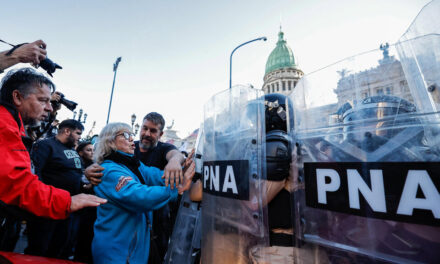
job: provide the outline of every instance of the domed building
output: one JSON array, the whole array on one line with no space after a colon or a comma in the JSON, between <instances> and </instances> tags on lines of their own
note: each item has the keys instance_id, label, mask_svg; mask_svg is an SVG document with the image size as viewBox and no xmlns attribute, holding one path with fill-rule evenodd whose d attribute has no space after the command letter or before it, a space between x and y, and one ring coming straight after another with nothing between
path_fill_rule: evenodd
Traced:
<instances>
[{"instance_id":1,"label":"domed building","mask_svg":"<svg viewBox=\"0 0 440 264\"><path fill-rule=\"evenodd\" d=\"M281 30L278 34L278 41L274 50L270 54L266 63L266 66L264 79L264 83L262 88L265 93L280 93L286 95L290 93L293 89L299 80L304 74L299 68L296 63L294 55L291 49L287 44L286 40L284 40L284 34Z\"/></svg>"}]
</instances>

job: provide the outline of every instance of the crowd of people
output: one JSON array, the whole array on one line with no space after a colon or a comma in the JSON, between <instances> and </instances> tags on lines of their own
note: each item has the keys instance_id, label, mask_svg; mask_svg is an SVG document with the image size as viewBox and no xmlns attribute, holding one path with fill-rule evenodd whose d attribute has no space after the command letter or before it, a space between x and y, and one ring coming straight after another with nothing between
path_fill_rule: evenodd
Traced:
<instances>
[{"instance_id":1,"label":"crowd of people","mask_svg":"<svg viewBox=\"0 0 440 264\"><path fill-rule=\"evenodd\" d=\"M102 129L96 144L81 139L84 128L80 120L68 119L56 125L54 118L60 106L61 93L55 91L55 85L49 78L30 67L9 70L1 80L0 93L0 154L0 179L2 183L0 187L0 251L13 251L19 235L21 223L25 220L28 245L25 250L26 254L64 259L70 259L90 263L162 263L166 252L169 238L172 232L180 195L190 188L195 168L191 153L187 158L172 145L160 142L166 122L160 113L152 112L144 117L137 142L130 126L124 123L109 123ZM0 53L0 73L18 63L29 63L37 67L46 57L46 44L39 40Z\"/></svg>"}]
</instances>

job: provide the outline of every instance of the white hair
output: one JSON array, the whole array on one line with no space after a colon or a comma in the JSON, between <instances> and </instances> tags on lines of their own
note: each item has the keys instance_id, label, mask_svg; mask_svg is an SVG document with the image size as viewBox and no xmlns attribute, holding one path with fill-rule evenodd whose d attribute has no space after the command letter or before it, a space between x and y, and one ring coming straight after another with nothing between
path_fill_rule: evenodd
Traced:
<instances>
[{"instance_id":1,"label":"white hair","mask_svg":"<svg viewBox=\"0 0 440 264\"><path fill-rule=\"evenodd\" d=\"M115 138L118 133L123 130L127 130L131 131L131 127L127 124L118 122L119 123L109 123L102 129L100 133L96 144L96 148L94 154L94 160L100 165L105 159L110 154L114 151L116 151Z\"/></svg>"}]
</instances>

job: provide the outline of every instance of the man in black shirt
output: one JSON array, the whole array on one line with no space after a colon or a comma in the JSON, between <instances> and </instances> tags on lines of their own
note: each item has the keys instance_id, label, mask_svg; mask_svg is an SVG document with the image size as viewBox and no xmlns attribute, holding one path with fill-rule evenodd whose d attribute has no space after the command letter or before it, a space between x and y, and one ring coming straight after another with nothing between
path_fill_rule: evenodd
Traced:
<instances>
[{"instance_id":1,"label":"man in black shirt","mask_svg":"<svg viewBox=\"0 0 440 264\"><path fill-rule=\"evenodd\" d=\"M59 131L56 137L51 138L39 141L34 145L31 156L35 167L35 172L44 183L69 191L72 196L80 193L82 171L81 160L74 148L78 143L84 128L82 124L78 121L71 119L62 122L59 126ZM76 222L75 215L71 215L67 220L52 220L44 218L36 218L28 223L28 247L25 251L26 254L60 258L67 258L71 253L72 244L74 240L74 233Z\"/></svg>"},{"instance_id":2,"label":"man in black shirt","mask_svg":"<svg viewBox=\"0 0 440 264\"><path fill-rule=\"evenodd\" d=\"M184 158L174 145L167 143L159 142L160 138L163 134L163 129L165 122L162 116L155 112L153 112L148 114L144 117L143 124L140 131L140 141L135 141L136 147L135 154L146 166L153 166L163 170L166 168L172 168L168 173L176 173L180 175L182 173L181 168Z\"/></svg>"},{"instance_id":3,"label":"man in black shirt","mask_svg":"<svg viewBox=\"0 0 440 264\"><path fill-rule=\"evenodd\" d=\"M174 145L158 141L162 135L165 124L164 118L159 113L151 112L144 117L142 126L140 132L140 140L135 142L135 156L146 165L156 167L164 171L165 181L167 185L169 178L172 185L174 177L177 185L182 181L182 164L186 158L178 151ZM157 247L157 254L156 256L151 249L149 263L162 263L167 250L169 237L171 236L176 214L177 216L178 203L172 202L160 209L153 212L153 235L154 243Z\"/></svg>"}]
</instances>

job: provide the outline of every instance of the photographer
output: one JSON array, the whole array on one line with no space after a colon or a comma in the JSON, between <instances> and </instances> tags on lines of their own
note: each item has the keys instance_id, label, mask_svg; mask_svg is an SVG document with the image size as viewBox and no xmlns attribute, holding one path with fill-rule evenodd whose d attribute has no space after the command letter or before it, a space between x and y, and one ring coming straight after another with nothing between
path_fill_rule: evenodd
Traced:
<instances>
[{"instance_id":1,"label":"photographer","mask_svg":"<svg viewBox=\"0 0 440 264\"><path fill-rule=\"evenodd\" d=\"M30 63L33 65L39 65L41 61L43 61L46 57L47 52L46 49L46 43L41 40L36 41L31 43L25 44L15 49L12 53L8 55L10 51L8 50L0 53L0 74L6 69L16 64L21 63Z\"/></svg>"},{"instance_id":2,"label":"photographer","mask_svg":"<svg viewBox=\"0 0 440 264\"><path fill-rule=\"evenodd\" d=\"M12 46L12 49L0 53L0 74L7 68L19 63L31 63L35 68L42 67L52 78L52 74L58 69L62 69L62 67L48 58L46 51L46 44L41 40L36 41L32 43L25 43L14 45L0 39L0 42L4 43L8 45Z\"/></svg>"}]
</instances>

